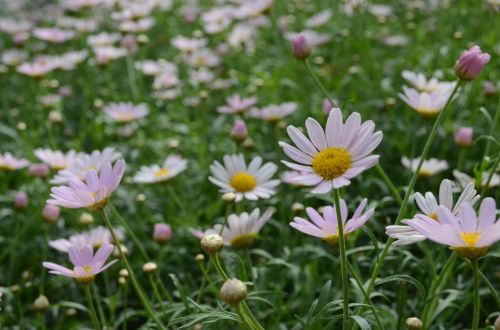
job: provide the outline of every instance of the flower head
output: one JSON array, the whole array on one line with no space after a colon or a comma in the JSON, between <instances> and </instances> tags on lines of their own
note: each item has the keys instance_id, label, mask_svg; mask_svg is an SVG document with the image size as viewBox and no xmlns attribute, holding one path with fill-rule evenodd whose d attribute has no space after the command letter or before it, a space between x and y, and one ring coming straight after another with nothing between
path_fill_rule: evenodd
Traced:
<instances>
[{"instance_id":1,"label":"flower head","mask_svg":"<svg viewBox=\"0 0 500 330\"><path fill-rule=\"evenodd\" d=\"M76 178L69 178L66 186L58 186L51 189L51 198L47 202L51 204L57 205L68 208L80 208L85 207L91 209L98 209L103 207L107 202L112 193L118 186L125 170L125 162L119 159L112 168L111 163L106 163L98 174L95 170L88 171L83 182Z\"/></svg>"},{"instance_id":2,"label":"flower head","mask_svg":"<svg viewBox=\"0 0 500 330\"><path fill-rule=\"evenodd\" d=\"M292 52L294 56L295 57L300 60L303 60L307 58L311 52L311 49L309 45L305 36L301 34L298 34L293 38L292 43Z\"/></svg>"},{"instance_id":3,"label":"flower head","mask_svg":"<svg viewBox=\"0 0 500 330\"><path fill-rule=\"evenodd\" d=\"M87 245L89 245L96 249L106 244L112 244L113 242L112 236L110 232L107 228L100 226L94 228L87 232L79 233L75 235L70 236L69 239L58 239L49 241L49 246L61 252L68 252L71 246L79 247L77 248L82 249ZM124 237L123 230L115 228L113 230L119 241L121 241Z\"/></svg>"},{"instance_id":4,"label":"flower head","mask_svg":"<svg viewBox=\"0 0 500 330\"><path fill-rule=\"evenodd\" d=\"M378 146L382 139L382 131L373 132L376 125L371 121L367 121L362 124L359 113L353 112L343 124L341 109L335 108L329 114L325 132L319 123L310 117L306 121L306 126L309 139L300 130L293 126L289 126L287 130L290 137L297 147L292 146L284 142L279 143L287 155L299 164L282 161L290 168L304 173L294 178L297 183L308 186L316 186L312 193L321 194L329 192L332 188L339 188L350 184L350 180L377 163L379 155L368 155Z\"/></svg>"},{"instance_id":5,"label":"flower head","mask_svg":"<svg viewBox=\"0 0 500 330\"><path fill-rule=\"evenodd\" d=\"M331 244L338 244L339 238L337 216L335 206L326 206L323 210L323 215L322 215L314 209L309 206L306 211L311 221L305 219L300 217L295 217L293 222L290 223L290 226L308 235L320 238ZM360 228L364 223L370 219L374 212L373 208L364 213L363 212L367 204L367 200L365 197L359 205L351 218L348 219L348 212L346 202L342 199L340 200L341 216L344 227L344 236Z\"/></svg>"},{"instance_id":6,"label":"flower head","mask_svg":"<svg viewBox=\"0 0 500 330\"><path fill-rule=\"evenodd\" d=\"M448 165L447 161L443 160L439 160L434 158L424 161L419 171L419 175L423 177L429 177L443 171L447 170L449 166ZM418 165L420 161L420 157L413 159L408 159L407 157L403 157L401 161L404 167L408 168L414 173L417 169Z\"/></svg>"},{"instance_id":7,"label":"flower head","mask_svg":"<svg viewBox=\"0 0 500 330\"><path fill-rule=\"evenodd\" d=\"M149 111L146 104L135 105L129 102L124 103L112 103L104 107L103 110L107 115L115 121L123 123L127 123L133 121L133 120L142 118L148 115Z\"/></svg>"},{"instance_id":8,"label":"flower head","mask_svg":"<svg viewBox=\"0 0 500 330\"><path fill-rule=\"evenodd\" d=\"M450 93L453 89L455 85L455 82L441 82L436 78L427 79L424 74L412 72L413 71L404 70L401 75L407 81L412 84L414 88L415 88L420 92L424 92L431 93L435 92L446 93Z\"/></svg>"},{"instance_id":9,"label":"flower head","mask_svg":"<svg viewBox=\"0 0 500 330\"><path fill-rule=\"evenodd\" d=\"M117 261L116 259L106 264L105 263L108 258L114 250L114 246L110 244L106 244L101 246L94 255L92 247L87 244L82 250L79 247L73 246L69 248L68 253L70 260L73 265L73 269L69 269L60 265L50 262L43 262L43 266L49 269L51 274L59 275L67 277L75 278L78 283L85 284L93 282L95 276L109 267Z\"/></svg>"},{"instance_id":10,"label":"flower head","mask_svg":"<svg viewBox=\"0 0 500 330\"><path fill-rule=\"evenodd\" d=\"M8 171L12 171L20 169L27 167L30 163L28 160L14 157L10 152L7 152L3 154L0 154L0 169L3 169Z\"/></svg>"},{"instance_id":11,"label":"flower head","mask_svg":"<svg viewBox=\"0 0 500 330\"><path fill-rule=\"evenodd\" d=\"M60 170L68 168L72 165L79 155L75 150L71 150L66 153L56 150L37 148L34 152L36 157L44 163L48 165L52 168L56 170Z\"/></svg>"},{"instance_id":12,"label":"flower head","mask_svg":"<svg viewBox=\"0 0 500 330\"><path fill-rule=\"evenodd\" d=\"M458 146L466 148L467 147L471 146L473 142L473 128L469 127L459 127L461 128L457 129L454 135L454 141Z\"/></svg>"},{"instance_id":13,"label":"flower head","mask_svg":"<svg viewBox=\"0 0 500 330\"><path fill-rule=\"evenodd\" d=\"M488 197L484 199L480 206L478 216L470 203L462 203L456 216L447 208L443 206L439 206L437 210L437 217L440 221L435 221L425 215L418 215L414 218L410 220L405 220L404 223L408 225L424 236L428 239L441 244L447 245L459 255L471 259L476 259L486 254L490 246L500 239L500 222L496 218L496 205L494 199Z\"/></svg>"},{"instance_id":14,"label":"flower head","mask_svg":"<svg viewBox=\"0 0 500 330\"><path fill-rule=\"evenodd\" d=\"M293 102L286 102L281 104L272 104L264 107L260 109L254 108L250 109L250 116L254 118L262 119L266 121L274 123L278 122L287 116L293 113L297 110L297 104Z\"/></svg>"},{"instance_id":15,"label":"flower head","mask_svg":"<svg viewBox=\"0 0 500 330\"><path fill-rule=\"evenodd\" d=\"M142 166L139 172L133 178L134 182L143 183L154 183L166 181L176 176L182 172L187 168L187 162L188 161L177 155L172 155L167 157L162 166L157 165L147 166Z\"/></svg>"},{"instance_id":16,"label":"flower head","mask_svg":"<svg viewBox=\"0 0 500 330\"><path fill-rule=\"evenodd\" d=\"M419 92L412 88L408 88L404 86L403 89L404 93L399 95L402 100L419 113L422 117L433 117L437 115L442 109L446 103L452 91L442 92Z\"/></svg>"},{"instance_id":17,"label":"flower head","mask_svg":"<svg viewBox=\"0 0 500 330\"><path fill-rule=\"evenodd\" d=\"M490 60L490 55L481 51L480 47L476 45L465 51L462 54L455 64L455 72L458 77L463 80L468 81L475 79L480 74L484 67Z\"/></svg>"},{"instance_id":18,"label":"flower head","mask_svg":"<svg viewBox=\"0 0 500 330\"><path fill-rule=\"evenodd\" d=\"M257 100L255 97L246 98L242 98L238 95L234 95L226 98L227 105L221 106L216 110L220 113L228 113L233 114L240 113L244 112L256 104Z\"/></svg>"},{"instance_id":19,"label":"flower head","mask_svg":"<svg viewBox=\"0 0 500 330\"><path fill-rule=\"evenodd\" d=\"M212 175L208 178L212 183L220 187L221 193L232 192L236 194L236 202L241 201L243 198L251 200L257 200L260 198L268 199L277 192L273 189L279 184L280 180L270 180L277 170L277 166L271 162L262 165L263 161L261 157L254 157L248 165L246 163L242 154L236 155L225 155L223 159L224 166L216 160L210 167Z\"/></svg>"}]
</instances>

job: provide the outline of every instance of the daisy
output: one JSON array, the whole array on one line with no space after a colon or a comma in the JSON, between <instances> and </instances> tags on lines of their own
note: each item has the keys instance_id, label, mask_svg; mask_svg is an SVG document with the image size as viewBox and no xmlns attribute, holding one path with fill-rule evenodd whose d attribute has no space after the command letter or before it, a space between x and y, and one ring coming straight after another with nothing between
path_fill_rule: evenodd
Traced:
<instances>
[{"instance_id":1,"label":"daisy","mask_svg":"<svg viewBox=\"0 0 500 330\"><path fill-rule=\"evenodd\" d=\"M311 30L305 30L299 33L293 32L289 32L285 33L285 38L289 41L291 42L300 34L304 36L306 40L308 45L313 48L321 46L327 43L331 40L331 35L327 33L321 33Z\"/></svg>"},{"instance_id":2,"label":"daisy","mask_svg":"<svg viewBox=\"0 0 500 330\"><path fill-rule=\"evenodd\" d=\"M157 165L147 166L142 166L139 172L134 176L133 181L139 183L154 183L166 181L176 176L182 172L187 168L187 161L181 157L176 155L172 155L167 157L162 166Z\"/></svg>"},{"instance_id":3,"label":"daisy","mask_svg":"<svg viewBox=\"0 0 500 330\"><path fill-rule=\"evenodd\" d=\"M82 250L79 247L73 246L69 248L68 253L70 260L73 265L73 269L69 269L60 265L50 262L43 262L43 266L48 269L51 274L59 275L67 277L75 278L78 283L83 284L88 284L94 281L95 276L105 270L119 260L116 259L110 262L105 265L105 262L114 250L114 246L110 244L105 244L99 248L99 250L94 255L92 247L87 244Z\"/></svg>"},{"instance_id":4,"label":"daisy","mask_svg":"<svg viewBox=\"0 0 500 330\"><path fill-rule=\"evenodd\" d=\"M426 78L424 74L412 72L413 71L404 70L401 75L407 81L412 84L414 88L415 88L420 92L424 92L431 93L436 92L445 93L449 95L452 91L455 86L455 82L441 82L436 78L434 77L428 80Z\"/></svg>"},{"instance_id":5,"label":"daisy","mask_svg":"<svg viewBox=\"0 0 500 330\"><path fill-rule=\"evenodd\" d=\"M194 67L214 67L219 65L220 61L218 56L210 49L204 48L205 49L200 49L192 52L186 59L187 64Z\"/></svg>"},{"instance_id":6,"label":"daisy","mask_svg":"<svg viewBox=\"0 0 500 330\"><path fill-rule=\"evenodd\" d=\"M225 245L233 247L237 249L246 248L250 247L253 243L262 227L265 225L274 213L274 209L270 208L263 213L265 214L260 215L260 211L257 207L249 215L246 211L238 215L234 214L229 215L227 225L223 229L221 224L214 225L213 229L209 229L204 232L197 230L189 230L193 235L201 239L204 235L217 234L222 236Z\"/></svg>"},{"instance_id":7,"label":"daisy","mask_svg":"<svg viewBox=\"0 0 500 330\"><path fill-rule=\"evenodd\" d=\"M62 43L75 37L75 31L66 30L62 30L58 28L34 28L33 31L33 35L37 38L41 40L48 41L54 43Z\"/></svg>"},{"instance_id":8,"label":"daisy","mask_svg":"<svg viewBox=\"0 0 500 330\"><path fill-rule=\"evenodd\" d=\"M93 50L95 54L96 59L96 63L100 65L104 65L111 61L116 59L121 58L127 55L127 51L125 48L110 46L97 46L99 47L94 47Z\"/></svg>"},{"instance_id":9,"label":"daisy","mask_svg":"<svg viewBox=\"0 0 500 330\"><path fill-rule=\"evenodd\" d=\"M13 49L8 49L3 52L0 57L0 61L5 64L11 66L17 66L27 59L28 58L28 54L27 52L23 50Z\"/></svg>"},{"instance_id":10,"label":"daisy","mask_svg":"<svg viewBox=\"0 0 500 330\"><path fill-rule=\"evenodd\" d=\"M254 108L250 109L250 116L254 118L262 119L272 123L278 122L283 119L287 116L293 113L297 110L297 104L293 102L288 102L277 105L275 104L268 105L260 109Z\"/></svg>"},{"instance_id":11,"label":"daisy","mask_svg":"<svg viewBox=\"0 0 500 330\"><path fill-rule=\"evenodd\" d=\"M135 68L140 71L144 74L150 76L155 76L164 73L177 74L177 66L173 63L161 59L156 61L152 60L148 60L140 61L135 63Z\"/></svg>"},{"instance_id":12,"label":"daisy","mask_svg":"<svg viewBox=\"0 0 500 330\"><path fill-rule=\"evenodd\" d=\"M446 103L451 93L451 92L418 92L417 90L403 86L404 93L399 95L402 100L424 117L433 117L437 115L442 109Z\"/></svg>"},{"instance_id":13,"label":"daisy","mask_svg":"<svg viewBox=\"0 0 500 330\"><path fill-rule=\"evenodd\" d=\"M30 162L28 160L14 157L10 152L7 152L3 154L0 154L0 169L3 169L8 171L12 171L24 168L28 166L29 166Z\"/></svg>"},{"instance_id":14,"label":"daisy","mask_svg":"<svg viewBox=\"0 0 500 330\"><path fill-rule=\"evenodd\" d=\"M326 206L323 210L323 216L314 209L309 206L306 211L311 221L305 219L300 217L295 217L293 222L290 222L290 225L297 230L311 236L318 237L330 244L338 244L339 238L337 216L334 206ZM362 214L367 204L367 200L365 197L361 202L354 213L351 218L348 219L348 211L347 206L344 200L340 198L340 204L342 221L344 224L343 228L345 237L350 233L360 228L364 223L370 219L374 212L373 208Z\"/></svg>"},{"instance_id":15,"label":"daisy","mask_svg":"<svg viewBox=\"0 0 500 330\"><path fill-rule=\"evenodd\" d=\"M428 160L424 160L419 172L419 175L423 177L429 177L436 174L446 170L449 168L447 161L443 160L439 160L434 158ZM420 161L420 157L413 159L408 159L407 157L403 157L401 161L404 167L409 169L414 173L417 169L418 165Z\"/></svg>"},{"instance_id":16,"label":"daisy","mask_svg":"<svg viewBox=\"0 0 500 330\"><path fill-rule=\"evenodd\" d=\"M83 182L76 178L69 178L67 182L67 186L59 186L51 188L51 199L48 200L47 203L69 208L80 208L84 207L93 210L99 209L105 206L112 193L118 186L125 170L125 162L119 159L112 168L111 163L106 163L102 168L99 174L94 170L88 171Z\"/></svg>"},{"instance_id":17,"label":"daisy","mask_svg":"<svg viewBox=\"0 0 500 330\"><path fill-rule=\"evenodd\" d=\"M473 205L479 200L480 196L476 194L476 191L472 182L466 185L455 204L453 200L453 183L449 180L446 179L441 182L439 192L439 200L430 192L426 192L425 196L419 193L415 193L415 200L421 212L428 217L438 222L437 213L438 206L443 206L449 209L453 214L457 214L460 206L464 203L468 203ZM386 234L391 237L398 240L394 243L395 246L402 245L407 245L424 240L427 238L408 226L396 225L386 226Z\"/></svg>"},{"instance_id":18,"label":"daisy","mask_svg":"<svg viewBox=\"0 0 500 330\"><path fill-rule=\"evenodd\" d=\"M62 239L52 240L48 242L49 246L61 252L68 252L72 245L73 246L78 247L81 251L87 244L95 249L97 249L104 245L113 243L112 235L108 229L99 225L98 227L94 228L87 232L74 235L70 236L69 239ZM115 234L120 241L124 238L124 234L122 230L114 228L113 230Z\"/></svg>"},{"instance_id":19,"label":"daisy","mask_svg":"<svg viewBox=\"0 0 500 330\"><path fill-rule=\"evenodd\" d=\"M381 130L374 133L375 125L371 120L361 123L361 114L353 112L343 124L342 113L340 109L334 107L329 114L326 126L326 133L316 120L309 118L305 121L309 139L300 130L293 126L288 126L287 131L289 136L297 147L292 146L284 142L279 143L285 153L299 164L282 161L285 165L294 170L305 173L296 177L295 182L307 186L316 186L312 193L323 194L350 184L350 180L377 163L380 155L369 155L380 143L383 137Z\"/></svg>"},{"instance_id":20,"label":"daisy","mask_svg":"<svg viewBox=\"0 0 500 330\"><path fill-rule=\"evenodd\" d=\"M53 169L58 170L62 170L67 168L72 165L79 155L75 150L71 150L66 153L56 150L37 148L34 152L35 156L44 163L48 165Z\"/></svg>"},{"instance_id":21,"label":"daisy","mask_svg":"<svg viewBox=\"0 0 500 330\"><path fill-rule=\"evenodd\" d=\"M428 239L441 244L447 245L459 255L474 260L486 254L491 245L500 239L500 221L496 220L496 205L494 199L488 197L484 199L480 206L478 216L470 203L463 203L460 207L456 216L447 208L443 206L439 206L437 210L437 216L440 221L434 221L430 218L424 215L418 215L414 218L410 220L405 220L404 223L410 226Z\"/></svg>"},{"instance_id":22,"label":"daisy","mask_svg":"<svg viewBox=\"0 0 500 330\"><path fill-rule=\"evenodd\" d=\"M83 181L86 175L89 170L95 170L98 174L104 165L109 162L113 162L123 156L112 147L107 147L103 151L95 150L90 154L80 153L78 157L74 161L71 166L58 172L58 173L51 182L53 184L64 184L68 178L76 178Z\"/></svg>"},{"instance_id":23,"label":"daisy","mask_svg":"<svg viewBox=\"0 0 500 330\"><path fill-rule=\"evenodd\" d=\"M242 98L238 95L234 95L226 98L227 105L221 106L217 108L218 113L223 113L236 114L244 112L257 103L257 99L254 97L246 98Z\"/></svg>"},{"instance_id":24,"label":"daisy","mask_svg":"<svg viewBox=\"0 0 500 330\"><path fill-rule=\"evenodd\" d=\"M453 170L453 175L457 180L462 187L463 187L470 183L475 184L476 180L472 177L467 174L457 170ZM488 185L488 188L491 188L496 187L500 185L500 175L494 173L491 180ZM485 187L491 173L489 172L483 172L480 185L482 186L480 187Z\"/></svg>"},{"instance_id":25,"label":"daisy","mask_svg":"<svg viewBox=\"0 0 500 330\"><path fill-rule=\"evenodd\" d=\"M331 10L327 9L320 12L309 18L305 21L305 26L308 28L317 28L325 25L330 22L330 20L333 14Z\"/></svg>"},{"instance_id":26,"label":"daisy","mask_svg":"<svg viewBox=\"0 0 500 330\"><path fill-rule=\"evenodd\" d=\"M120 103L112 103L104 107L103 110L107 115L115 121L122 123L128 123L134 121L132 120L143 118L149 114L148 108L146 104L141 104L135 105L129 102L122 102Z\"/></svg>"},{"instance_id":27,"label":"daisy","mask_svg":"<svg viewBox=\"0 0 500 330\"><path fill-rule=\"evenodd\" d=\"M190 53L207 45L208 41L204 38L200 39L191 39L184 37L180 36L176 36L178 37L173 38L171 42L173 46L181 51L186 53Z\"/></svg>"},{"instance_id":28,"label":"daisy","mask_svg":"<svg viewBox=\"0 0 500 330\"><path fill-rule=\"evenodd\" d=\"M242 154L236 155L227 155L223 157L224 165L216 161L210 166L212 176L208 177L212 183L220 187L221 193L232 192L236 194L236 201L240 201L244 198L251 200L257 200L261 198L265 199L269 198L277 192L273 189L279 184L280 180L269 180L277 170L277 166L271 162L262 165L263 161L261 157L254 157L251 162L247 165Z\"/></svg>"},{"instance_id":29,"label":"daisy","mask_svg":"<svg viewBox=\"0 0 500 330\"><path fill-rule=\"evenodd\" d=\"M54 61L44 61L38 60L40 61L35 61L31 63L25 62L20 65L16 68L17 72L24 74L28 76L37 78L43 76L48 73L58 68Z\"/></svg>"},{"instance_id":30,"label":"daisy","mask_svg":"<svg viewBox=\"0 0 500 330\"><path fill-rule=\"evenodd\" d=\"M121 39L121 35L118 33L113 33L101 32L101 33L89 36L87 39L87 42L92 48L99 47L113 46L113 44L117 42Z\"/></svg>"}]
</instances>

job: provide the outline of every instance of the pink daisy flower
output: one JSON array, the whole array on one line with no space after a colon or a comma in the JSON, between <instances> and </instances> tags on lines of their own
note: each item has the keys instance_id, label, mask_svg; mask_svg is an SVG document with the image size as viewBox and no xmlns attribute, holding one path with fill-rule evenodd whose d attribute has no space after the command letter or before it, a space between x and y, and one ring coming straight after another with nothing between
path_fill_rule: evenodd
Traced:
<instances>
[{"instance_id":1,"label":"pink daisy flower","mask_svg":"<svg viewBox=\"0 0 500 330\"><path fill-rule=\"evenodd\" d=\"M361 114L353 112L343 124L342 113L340 109L334 107L329 114L326 126L326 133L316 120L309 118L305 121L309 139L300 130L293 126L288 126L288 134L297 147L292 146L284 142L279 143L285 153L298 163L282 162L291 169L304 173L295 177L295 182L307 186L316 186L311 193L322 194L350 184L350 180L377 163L380 155L369 155L380 143L383 136L381 131L374 132L375 124L370 120L361 124Z\"/></svg>"},{"instance_id":2,"label":"pink daisy flower","mask_svg":"<svg viewBox=\"0 0 500 330\"><path fill-rule=\"evenodd\" d=\"M233 114L240 113L244 112L256 104L257 100L255 97L246 98L242 98L238 95L234 95L226 98L227 105L221 106L216 110L220 113Z\"/></svg>"},{"instance_id":3,"label":"pink daisy flower","mask_svg":"<svg viewBox=\"0 0 500 330\"><path fill-rule=\"evenodd\" d=\"M0 154L0 169L3 169L8 171L12 171L24 168L28 166L29 166L30 162L27 160L14 157L10 152L6 152L5 154Z\"/></svg>"}]
</instances>

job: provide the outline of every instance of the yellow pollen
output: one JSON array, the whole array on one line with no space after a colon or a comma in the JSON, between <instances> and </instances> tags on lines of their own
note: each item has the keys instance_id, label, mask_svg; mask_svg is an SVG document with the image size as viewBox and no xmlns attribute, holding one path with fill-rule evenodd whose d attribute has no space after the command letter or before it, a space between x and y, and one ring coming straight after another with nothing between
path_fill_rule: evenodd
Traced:
<instances>
[{"instance_id":1,"label":"yellow pollen","mask_svg":"<svg viewBox=\"0 0 500 330\"><path fill-rule=\"evenodd\" d=\"M91 267L92 266L87 265L82 267L84 271L84 276L78 276L75 271L73 271L76 281L81 284L88 284L94 281L95 275L91 274L90 275Z\"/></svg>"},{"instance_id":2,"label":"yellow pollen","mask_svg":"<svg viewBox=\"0 0 500 330\"><path fill-rule=\"evenodd\" d=\"M87 275L90 271L92 269L90 268L92 267L87 265L83 267L84 270Z\"/></svg>"},{"instance_id":3,"label":"yellow pollen","mask_svg":"<svg viewBox=\"0 0 500 330\"><path fill-rule=\"evenodd\" d=\"M436 212L432 212L427 215L427 216L436 221L438 221L438 218Z\"/></svg>"},{"instance_id":4,"label":"yellow pollen","mask_svg":"<svg viewBox=\"0 0 500 330\"><path fill-rule=\"evenodd\" d=\"M155 177L159 177L168 175L169 171L167 168L164 168L157 170L154 174Z\"/></svg>"},{"instance_id":5,"label":"yellow pollen","mask_svg":"<svg viewBox=\"0 0 500 330\"><path fill-rule=\"evenodd\" d=\"M230 185L238 192L242 192L240 193L252 191L255 187L257 183L256 180L253 175L247 172L238 172L234 174L230 180Z\"/></svg>"},{"instance_id":6,"label":"yellow pollen","mask_svg":"<svg viewBox=\"0 0 500 330\"><path fill-rule=\"evenodd\" d=\"M336 233L335 235L329 235L323 238L324 241L331 245L337 245L339 241L339 237Z\"/></svg>"},{"instance_id":7,"label":"yellow pollen","mask_svg":"<svg viewBox=\"0 0 500 330\"><path fill-rule=\"evenodd\" d=\"M120 112L114 114L114 115L117 121L125 122L129 122L133 120L134 118L131 114L127 113L118 113Z\"/></svg>"},{"instance_id":8,"label":"yellow pollen","mask_svg":"<svg viewBox=\"0 0 500 330\"><path fill-rule=\"evenodd\" d=\"M250 247L253 243L257 235L254 233L250 233L248 234L244 234L235 236L230 242L230 245L235 248L238 249Z\"/></svg>"},{"instance_id":9,"label":"yellow pollen","mask_svg":"<svg viewBox=\"0 0 500 330\"><path fill-rule=\"evenodd\" d=\"M432 118L436 116L439 112L439 110L437 111L433 109L425 108L418 108L417 111L422 117L427 118Z\"/></svg>"},{"instance_id":10,"label":"yellow pollen","mask_svg":"<svg viewBox=\"0 0 500 330\"><path fill-rule=\"evenodd\" d=\"M352 157L350 153L344 148L339 148L329 147L319 152L312 160L312 165L313 169L318 175L327 180L331 180L341 176L352 166Z\"/></svg>"},{"instance_id":11,"label":"yellow pollen","mask_svg":"<svg viewBox=\"0 0 500 330\"><path fill-rule=\"evenodd\" d=\"M476 244L480 237L480 236L479 232L472 232L466 233L468 232L462 232L460 236L461 236L462 240L466 243L467 246L471 247L475 247Z\"/></svg>"},{"instance_id":12,"label":"yellow pollen","mask_svg":"<svg viewBox=\"0 0 500 330\"><path fill-rule=\"evenodd\" d=\"M480 233L476 231L477 232L462 232L460 236L464 242L466 246L451 247L452 250L460 256L464 257L471 260L475 260L481 257L487 253L489 249L489 246L475 246L480 238Z\"/></svg>"},{"instance_id":13,"label":"yellow pollen","mask_svg":"<svg viewBox=\"0 0 500 330\"><path fill-rule=\"evenodd\" d=\"M104 243L102 240L100 240L95 242L94 241L93 248L96 250L100 248Z\"/></svg>"}]
</instances>

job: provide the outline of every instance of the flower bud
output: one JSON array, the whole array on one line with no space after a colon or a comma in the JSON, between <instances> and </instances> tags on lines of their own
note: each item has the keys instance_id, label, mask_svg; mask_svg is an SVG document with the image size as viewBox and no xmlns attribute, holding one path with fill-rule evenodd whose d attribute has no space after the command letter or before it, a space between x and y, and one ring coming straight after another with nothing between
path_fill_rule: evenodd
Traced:
<instances>
[{"instance_id":1,"label":"flower bud","mask_svg":"<svg viewBox=\"0 0 500 330\"><path fill-rule=\"evenodd\" d=\"M494 329L496 330L500 330L500 316L498 316L495 321L494 324Z\"/></svg>"},{"instance_id":2,"label":"flower bud","mask_svg":"<svg viewBox=\"0 0 500 330\"><path fill-rule=\"evenodd\" d=\"M409 330L419 330L423 328L423 323L419 318L415 317L411 317L406 320L406 324Z\"/></svg>"},{"instance_id":3,"label":"flower bud","mask_svg":"<svg viewBox=\"0 0 500 330\"><path fill-rule=\"evenodd\" d=\"M143 265L143 271L147 273L152 273L157 270L158 267L156 263L152 262L147 262L147 263Z\"/></svg>"},{"instance_id":4,"label":"flower bud","mask_svg":"<svg viewBox=\"0 0 500 330\"><path fill-rule=\"evenodd\" d=\"M77 309L73 308L69 308L68 310L67 308L66 315L70 317L76 316L78 312L77 313Z\"/></svg>"},{"instance_id":5,"label":"flower bud","mask_svg":"<svg viewBox=\"0 0 500 330\"><path fill-rule=\"evenodd\" d=\"M84 213L81 214L79 218L79 223L82 225L89 225L93 223L94 222L94 218L93 218L92 214L84 212Z\"/></svg>"},{"instance_id":6,"label":"flower bud","mask_svg":"<svg viewBox=\"0 0 500 330\"><path fill-rule=\"evenodd\" d=\"M487 53L482 53L480 47L476 45L465 51L462 54L455 64L455 72L457 76L461 79L465 81L469 81L474 79L479 76L484 67L490 60L490 55Z\"/></svg>"},{"instance_id":7,"label":"flower bud","mask_svg":"<svg viewBox=\"0 0 500 330\"><path fill-rule=\"evenodd\" d=\"M297 203L293 203L291 208L293 213L298 213L302 212L305 208L303 204L301 203L295 202Z\"/></svg>"},{"instance_id":8,"label":"flower bud","mask_svg":"<svg viewBox=\"0 0 500 330\"><path fill-rule=\"evenodd\" d=\"M170 225L162 223L156 223L154 226L153 240L159 244L164 244L169 240L170 240L172 235L172 231Z\"/></svg>"},{"instance_id":9,"label":"flower bud","mask_svg":"<svg viewBox=\"0 0 500 330\"><path fill-rule=\"evenodd\" d=\"M495 84L490 81L485 81L483 84L483 92L485 96L492 96L496 95L497 91Z\"/></svg>"},{"instance_id":10,"label":"flower bud","mask_svg":"<svg viewBox=\"0 0 500 330\"><path fill-rule=\"evenodd\" d=\"M302 60L306 59L309 55L311 51L311 49L305 37L301 32L300 34L293 38L292 43L292 52L294 57L300 60Z\"/></svg>"},{"instance_id":11,"label":"flower bud","mask_svg":"<svg viewBox=\"0 0 500 330\"><path fill-rule=\"evenodd\" d=\"M332 108L337 108L338 106L338 104L337 103L333 103L328 100L329 99L324 99L322 109L325 116L328 116Z\"/></svg>"},{"instance_id":12,"label":"flower bud","mask_svg":"<svg viewBox=\"0 0 500 330\"><path fill-rule=\"evenodd\" d=\"M38 312L42 312L47 310L50 306L50 304L48 298L42 294L37 297L33 304L33 309Z\"/></svg>"},{"instance_id":13,"label":"flower bud","mask_svg":"<svg viewBox=\"0 0 500 330\"><path fill-rule=\"evenodd\" d=\"M126 278L124 277L119 277L118 282L120 285L125 285L127 282Z\"/></svg>"},{"instance_id":14,"label":"flower bud","mask_svg":"<svg viewBox=\"0 0 500 330\"><path fill-rule=\"evenodd\" d=\"M202 254L198 254L195 256L195 260L197 263L201 263L204 262L205 258L206 257Z\"/></svg>"},{"instance_id":15,"label":"flower bud","mask_svg":"<svg viewBox=\"0 0 500 330\"><path fill-rule=\"evenodd\" d=\"M222 248L223 248L224 244L223 238L219 235L215 234L210 234L212 235L207 235L202 238L200 243L202 248L206 253L210 254L219 252Z\"/></svg>"},{"instance_id":16,"label":"flower bud","mask_svg":"<svg viewBox=\"0 0 500 330\"><path fill-rule=\"evenodd\" d=\"M47 203L43 209L42 214L43 219L48 223L54 223L59 219L60 213L60 208L56 205L48 204Z\"/></svg>"},{"instance_id":17,"label":"flower bud","mask_svg":"<svg viewBox=\"0 0 500 330\"><path fill-rule=\"evenodd\" d=\"M247 286L241 281L235 278L232 279L228 279L223 285L220 290L220 298L225 302L231 305L237 304L247 297Z\"/></svg>"},{"instance_id":18,"label":"flower bud","mask_svg":"<svg viewBox=\"0 0 500 330\"><path fill-rule=\"evenodd\" d=\"M27 193L23 192L18 192L15 197L15 208L18 209L25 209L28 205L28 197Z\"/></svg>"},{"instance_id":19,"label":"flower bud","mask_svg":"<svg viewBox=\"0 0 500 330\"><path fill-rule=\"evenodd\" d=\"M236 194L232 192L228 192L228 193L223 194L222 198L224 202L229 204L234 202L236 198Z\"/></svg>"},{"instance_id":20,"label":"flower bud","mask_svg":"<svg viewBox=\"0 0 500 330\"><path fill-rule=\"evenodd\" d=\"M50 168L47 164L41 163L37 164L33 164L29 166L29 174L36 177L43 178L47 177L50 173Z\"/></svg>"},{"instance_id":21,"label":"flower bud","mask_svg":"<svg viewBox=\"0 0 500 330\"><path fill-rule=\"evenodd\" d=\"M458 146L463 147L468 147L472 145L473 139L473 128L469 127L462 127L458 129L457 130L454 135L454 141Z\"/></svg>"},{"instance_id":22,"label":"flower bud","mask_svg":"<svg viewBox=\"0 0 500 330\"><path fill-rule=\"evenodd\" d=\"M129 275L128 271L126 271L128 270L124 268L119 271L119 276L122 277L128 277Z\"/></svg>"},{"instance_id":23,"label":"flower bud","mask_svg":"<svg viewBox=\"0 0 500 330\"><path fill-rule=\"evenodd\" d=\"M234 141L238 143L240 143L244 141L247 137L248 136L248 132L246 124L243 120L239 119L237 119L234 123L233 127L231 131L231 136Z\"/></svg>"},{"instance_id":24,"label":"flower bud","mask_svg":"<svg viewBox=\"0 0 500 330\"><path fill-rule=\"evenodd\" d=\"M59 111L54 110L49 112L48 117L49 122L55 124L60 123L63 121L63 117L61 112Z\"/></svg>"}]
</instances>

